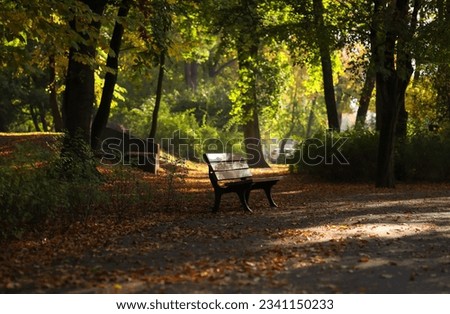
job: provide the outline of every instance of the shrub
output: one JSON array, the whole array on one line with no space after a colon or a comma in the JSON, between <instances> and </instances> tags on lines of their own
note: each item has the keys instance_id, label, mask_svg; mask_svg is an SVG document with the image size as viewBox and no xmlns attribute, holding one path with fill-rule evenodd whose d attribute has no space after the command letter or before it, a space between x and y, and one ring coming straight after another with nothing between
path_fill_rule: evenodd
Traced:
<instances>
[{"instance_id":1,"label":"shrub","mask_svg":"<svg viewBox=\"0 0 450 314\"><path fill-rule=\"evenodd\" d=\"M25 231L35 231L49 226L51 221L54 226L63 227L67 224L77 220L85 218L90 214L94 207L100 203L102 198L99 188L101 182L96 174L95 181L86 171L86 167L79 161L70 160L67 154L60 155L61 148L57 146L44 148L31 144L17 145L12 156L4 160L0 166L0 238L21 237Z\"/></svg>"},{"instance_id":2,"label":"shrub","mask_svg":"<svg viewBox=\"0 0 450 314\"><path fill-rule=\"evenodd\" d=\"M440 181L450 180L450 164L447 157L450 156L450 139L446 133L421 132L407 138L405 142L398 145L397 164L396 163L397 177L402 180Z\"/></svg>"},{"instance_id":3,"label":"shrub","mask_svg":"<svg viewBox=\"0 0 450 314\"><path fill-rule=\"evenodd\" d=\"M296 152L294 164L289 167L293 173L308 173L328 180L349 181L371 181L375 180L378 145L378 136L376 132L364 130L352 130L338 134L334 133L319 134L315 138L304 141ZM450 138L446 131L435 133L427 131L411 135L402 141L397 141L395 155L395 168L397 180L442 181L450 179L450 164L447 159L450 154ZM332 152L338 148L336 144L341 139L339 151L349 164L341 163L337 158L333 159Z\"/></svg>"},{"instance_id":4,"label":"shrub","mask_svg":"<svg viewBox=\"0 0 450 314\"><path fill-rule=\"evenodd\" d=\"M20 237L24 231L31 228L35 228L47 220L55 217L57 210L63 208L67 205L66 192L66 186L59 181L55 176L49 174L49 169L48 164L41 164L37 160L46 160L50 162L56 157L51 151L39 149L30 145L21 145L16 147L16 152L14 156L0 166L0 211L1 229L0 234L2 238L11 237Z\"/></svg>"},{"instance_id":5,"label":"shrub","mask_svg":"<svg viewBox=\"0 0 450 314\"><path fill-rule=\"evenodd\" d=\"M328 180L360 181L373 179L375 174L378 136L374 132L367 130L354 130L341 133L329 132L317 134L314 138L307 139L301 144L294 157L295 164L290 167L292 172L313 174Z\"/></svg>"}]
</instances>

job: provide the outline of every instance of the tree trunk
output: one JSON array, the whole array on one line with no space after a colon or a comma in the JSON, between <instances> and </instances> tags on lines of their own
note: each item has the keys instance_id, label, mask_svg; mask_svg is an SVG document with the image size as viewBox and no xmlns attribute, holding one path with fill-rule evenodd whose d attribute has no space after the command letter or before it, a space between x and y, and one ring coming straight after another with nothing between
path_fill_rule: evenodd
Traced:
<instances>
[{"instance_id":1,"label":"tree trunk","mask_svg":"<svg viewBox=\"0 0 450 314\"><path fill-rule=\"evenodd\" d=\"M395 158L395 133L399 110L399 105L396 100L397 92L397 79L395 74L385 78L383 74L377 74L377 93L380 93L380 99L383 105L381 109L382 119L383 123L381 125L378 152L376 186L379 187L385 187L392 188L395 184L395 175L394 170Z\"/></svg>"},{"instance_id":2,"label":"tree trunk","mask_svg":"<svg viewBox=\"0 0 450 314\"><path fill-rule=\"evenodd\" d=\"M56 72L56 63L54 55L50 55L49 58L49 103L51 110L53 119L54 129L57 132L62 132L63 128L63 123L57 100Z\"/></svg>"},{"instance_id":3,"label":"tree trunk","mask_svg":"<svg viewBox=\"0 0 450 314\"><path fill-rule=\"evenodd\" d=\"M333 130L340 132L340 124L335 95L333 80L333 74L330 50L329 45L330 41L330 37L324 22L323 13L324 15L324 9L322 0L313 0L314 10L314 15L316 27L316 32L320 54L322 68L324 92L324 96L326 105L328 122L328 127Z\"/></svg>"},{"instance_id":4,"label":"tree trunk","mask_svg":"<svg viewBox=\"0 0 450 314\"><path fill-rule=\"evenodd\" d=\"M315 97L312 101L312 102L309 115L307 127L306 132L306 139L310 138L312 135L312 129L314 121L314 110L316 103L316 99Z\"/></svg>"},{"instance_id":5,"label":"tree trunk","mask_svg":"<svg viewBox=\"0 0 450 314\"><path fill-rule=\"evenodd\" d=\"M262 148L261 137L259 127L259 119L257 111L253 109L252 119L249 119L245 124L243 129L244 137L244 143L246 151L247 156L247 160L250 167L255 168L268 168L269 166L264 157Z\"/></svg>"},{"instance_id":6,"label":"tree trunk","mask_svg":"<svg viewBox=\"0 0 450 314\"><path fill-rule=\"evenodd\" d=\"M198 63L196 62L186 62L184 66L185 82L187 87L193 91L195 92L197 88L198 83Z\"/></svg>"},{"instance_id":7,"label":"tree trunk","mask_svg":"<svg viewBox=\"0 0 450 314\"><path fill-rule=\"evenodd\" d=\"M208 69L208 74L209 78L214 79L223 71L228 67L232 66L237 60L238 59L231 59L219 66L218 63L219 62L211 62L211 61L207 63Z\"/></svg>"},{"instance_id":8,"label":"tree trunk","mask_svg":"<svg viewBox=\"0 0 450 314\"><path fill-rule=\"evenodd\" d=\"M360 100L359 101L359 105L356 118L356 124L355 122L356 127L363 127L366 120L371 97L375 86L376 79L375 68L372 60L371 60L367 70L363 88L361 92Z\"/></svg>"},{"instance_id":9,"label":"tree trunk","mask_svg":"<svg viewBox=\"0 0 450 314\"><path fill-rule=\"evenodd\" d=\"M157 85L156 92L155 104L152 117L151 130L150 128L149 138L153 140L155 143L155 139L157 130L158 118L160 106L162 95L162 89L164 76L165 66L165 51L160 52L159 70L158 79Z\"/></svg>"},{"instance_id":10,"label":"tree trunk","mask_svg":"<svg viewBox=\"0 0 450 314\"><path fill-rule=\"evenodd\" d=\"M399 114L404 104L406 90L413 72L411 57L406 44L410 39L416 28L418 11L420 6L420 2L416 0L414 9L410 23L406 21L409 9L408 0L398 0L395 4L394 12L387 21L387 31L384 35L383 50L383 55L377 55L378 64L377 83L377 97L380 102L379 112L381 113L380 134L378 153L377 166L376 187L382 187L393 188L395 185L395 173L394 169L395 159L395 143ZM405 25L403 27L410 32L400 32L398 24L398 21L402 21Z\"/></svg>"},{"instance_id":11,"label":"tree trunk","mask_svg":"<svg viewBox=\"0 0 450 314\"><path fill-rule=\"evenodd\" d=\"M439 116L439 120L450 121L450 66L447 64L439 64L437 70L434 80L434 87L436 91L437 95L437 108Z\"/></svg>"},{"instance_id":12,"label":"tree trunk","mask_svg":"<svg viewBox=\"0 0 450 314\"><path fill-rule=\"evenodd\" d=\"M34 108L32 104L30 104L29 107L30 113L34 127L36 132L41 132L41 130L39 126L38 118Z\"/></svg>"},{"instance_id":13,"label":"tree trunk","mask_svg":"<svg viewBox=\"0 0 450 314\"><path fill-rule=\"evenodd\" d=\"M77 26L78 23L82 23L82 19L76 16L70 23L71 28L79 34L86 42L82 42L78 43L78 49L72 46L69 51L69 61L66 79L66 86L63 103L63 116L64 126L67 131L70 138L82 138L86 143L90 143L90 132L92 111L95 100L94 83L94 68L87 62L80 61L80 56L84 59L93 60L96 54L96 38L100 29L100 22L92 20L88 26L97 33L87 33L78 30L83 27ZM82 1L88 5L92 12L101 15L105 7L106 1L87 0ZM65 143L70 146L70 139Z\"/></svg>"},{"instance_id":14,"label":"tree trunk","mask_svg":"<svg viewBox=\"0 0 450 314\"><path fill-rule=\"evenodd\" d=\"M0 107L0 132L8 132L8 128L6 124L6 122L4 118L4 114L1 109Z\"/></svg>"},{"instance_id":15,"label":"tree trunk","mask_svg":"<svg viewBox=\"0 0 450 314\"><path fill-rule=\"evenodd\" d=\"M437 66L437 70L434 79L433 85L437 95L436 99L438 116L438 121L450 121L450 64L443 62ZM450 0L439 0L437 3L437 17L441 25L445 26L450 25Z\"/></svg>"},{"instance_id":16,"label":"tree trunk","mask_svg":"<svg viewBox=\"0 0 450 314\"><path fill-rule=\"evenodd\" d=\"M108 67L108 71L105 76L101 100L99 107L92 124L91 137L91 146L94 150L98 148L100 139L108 121L113 97L119 69L118 70L120 48L124 31L124 25L120 21L116 21L110 43L110 48L111 52L108 55L106 65ZM127 17L130 7L130 3L128 0L124 0L118 12L118 18Z\"/></svg>"},{"instance_id":17,"label":"tree trunk","mask_svg":"<svg viewBox=\"0 0 450 314\"><path fill-rule=\"evenodd\" d=\"M406 110L405 103L405 93L402 94L398 96L400 97L399 101L399 111L397 124L396 129L396 137L403 140L406 138L407 134L408 113Z\"/></svg>"},{"instance_id":18,"label":"tree trunk","mask_svg":"<svg viewBox=\"0 0 450 314\"><path fill-rule=\"evenodd\" d=\"M245 80L248 85L242 97L246 100L243 106L244 115L243 113L244 124L243 127L244 139L244 143L247 156L247 160L250 167L255 168L268 168L269 166L264 157L259 126L257 87L256 84L256 71L255 64L258 57L259 44L255 37L248 37L248 35L242 35L246 38L241 37L238 44L238 59L239 67L242 73L246 73L246 77L240 79Z\"/></svg>"},{"instance_id":19,"label":"tree trunk","mask_svg":"<svg viewBox=\"0 0 450 314\"><path fill-rule=\"evenodd\" d=\"M48 124L46 120L46 113L44 108L42 104L43 103L39 103L38 105L39 113L40 120L42 125L42 129L44 132L48 132Z\"/></svg>"}]
</instances>

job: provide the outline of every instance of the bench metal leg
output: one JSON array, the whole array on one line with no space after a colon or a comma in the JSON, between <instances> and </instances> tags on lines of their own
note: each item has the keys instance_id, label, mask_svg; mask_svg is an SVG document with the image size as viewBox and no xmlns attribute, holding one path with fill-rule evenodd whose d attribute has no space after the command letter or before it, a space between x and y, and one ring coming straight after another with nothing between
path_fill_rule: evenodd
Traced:
<instances>
[{"instance_id":1,"label":"bench metal leg","mask_svg":"<svg viewBox=\"0 0 450 314\"><path fill-rule=\"evenodd\" d=\"M245 196L247 204L249 203L249 201L251 189L248 189L245 194Z\"/></svg>"},{"instance_id":2,"label":"bench metal leg","mask_svg":"<svg viewBox=\"0 0 450 314\"><path fill-rule=\"evenodd\" d=\"M272 185L270 186L264 187L264 190L268 200L271 207L278 207L278 206L274 201L272 197L272 195L271 191Z\"/></svg>"},{"instance_id":3,"label":"bench metal leg","mask_svg":"<svg viewBox=\"0 0 450 314\"><path fill-rule=\"evenodd\" d=\"M240 199L241 203L246 211L253 212L249 206L246 197L247 191L241 191L237 193Z\"/></svg>"},{"instance_id":4,"label":"bench metal leg","mask_svg":"<svg viewBox=\"0 0 450 314\"><path fill-rule=\"evenodd\" d=\"M219 209L222 193L216 191L215 193L215 197L214 206L212 210L213 212L217 212Z\"/></svg>"}]
</instances>

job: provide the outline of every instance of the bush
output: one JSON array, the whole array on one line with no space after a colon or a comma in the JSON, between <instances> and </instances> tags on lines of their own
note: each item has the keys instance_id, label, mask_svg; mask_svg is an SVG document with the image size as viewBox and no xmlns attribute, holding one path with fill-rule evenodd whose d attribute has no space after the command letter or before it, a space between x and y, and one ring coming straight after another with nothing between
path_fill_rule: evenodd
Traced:
<instances>
[{"instance_id":1,"label":"bush","mask_svg":"<svg viewBox=\"0 0 450 314\"><path fill-rule=\"evenodd\" d=\"M67 203L66 197L60 197L65 194L65 185L60 183L56 177L49 174L48 164L40 164L37 160L47 160L50 162L56 157L50 152L45 150L41 150L29 145L16 146L16 152L13 157L3 163L0 167L0 219L1 223L0 234L2 238L11 237L20 237L25 230L36 227L43 223L47 220L55 217L57 209L66 207Z\"/></svg>"},{"instance_id":2,"label":"bush","mask_svg":"<svg viewBox=\"0 0 450 314\"><path fill-rule=\"evenodd\" d=\"M354 130L341 133L329 132L319 134L312 138L305 140L295 154L294 160L295 164L290 167L292 172L297 173L306 173L318 176L327 180L352 181L357 181L372 180L375 174L378 137L375 133L368 130Z\"/></svg>"},{"instance_id":3,"label":"bush","mask_svg":"<svg viewBox=\"0 0 450 314\"><path fill-rule=\"evenodd\" d=\"M445 181L450 179L450 164L447 157L450 156L450 139L446 132L441 133L425 132L421 132L407 138L405 142L398 145L398 151L396 169L398 178L402 180L440 181Z\"/></svg>"},{"instance_id":4,"label":"bush","mask_svg":"<svg viewBox=\"0 0 450 314\"><path fill-rule=\"evenodd\" d=\"M376 132L364 130L353 130L341 133L331 133L319 134L315 138L304 141L296 152L294 164L290 166L291 172L311 174L328 180L347 181L371 181L375 180L378 148L378 136ZM450 179L450 164L447 159L450 154L450 138L445 130L440 133L426 132L413 134L403 141L397 141L395 156L396 160L396 176L397 180L442 181ZM343 156L348 164L342 161Z\"/></svg>"},{"instance_id":5,"label":"bush","mask_svg":"<svg viewBox=\"0 0 450 314\"><path fill-rule=\"evenodd\" d=\"M54 222L53 225L62 227L75 220L86 218L90 213L95 205L101 203L102 194L99 190L100 181L86 176L85 169L81 162L71 164L69 176L61 171L63 165L68 166L67 156L60 157L60 147L55 146L47 149L31 144L26 145L17 145L11 158L4 159L0 167L0 238L21 237L25 231L36 231L41 228L48 227L50 222Z\"/></svg>"}]
</instances>

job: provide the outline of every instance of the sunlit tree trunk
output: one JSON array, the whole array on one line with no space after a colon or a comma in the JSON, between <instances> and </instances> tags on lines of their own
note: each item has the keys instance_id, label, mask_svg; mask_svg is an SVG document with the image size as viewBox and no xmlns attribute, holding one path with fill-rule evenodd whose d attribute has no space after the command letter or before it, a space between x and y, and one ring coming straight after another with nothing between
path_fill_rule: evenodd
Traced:
<instances>
[{"instance_id":1,"label":"sunlit tree trunk","mask_svg":"<svg viewBox=\"0 0 450 314\"><path fill-rule=\"evenodd\" d=\"M77 24L85 22L81 17L75 16L70 23L70 27L80 35L85 41L78 43L78 47L71 47L69 53L69 60L66 81L66 86L63 103L63 115L64 127L67 131L70 138L78 137L83 139L86 143L90 143L91 118L93 111L93 105L95 101L94 82L94 67L86 62L82 62L80 58L91 60L95 59L96 51L96 41L100 28L100 22L97 20L91 20L89 25L91 29L89 32L80 30L85 27ZM83 2L89 6L93 13L101 15L106 5L106 1L94 0L84 0ZM70 139L65 143L70 146Z\"/></svg>"},{"instance_id":2,"label":"sunlit tree trunk","mask_svg":"<svg viewBox=\"0 0 450 314\"><path fill-rule=\"evenodd\" d=\"M372 94L374 89L376 80L375 69L373 61L371 61L368 68L361 93L359 103L356 119L356 127L363 127L365 124Z\"/></svg>"},{"instance_id":3,"label":"sunlit tree trunk","mask_svg":"<svg viewBox=\"0 0 450 314\"><path fill-rule=\"evenodd\" d=\"M110 43L110 47L111 53L108 54L106 65L109 69L105 76L101 100L99 107L92 124L91 137L91 147L97 150L102 133L106 126L108 121L116 83L119 69L118 70L120 48L124 31L124 25L118 21L116 21ZM124 0L118 12L118 17L122 18L127 16L130 8L130 0Z\"/></svg>"},{"instance_id":4,"label":"sunlit tree trunk","mask_svg":"<svg viewBox=\"0 0 450 314\"><path fill-rule=\"evenodd\" d=\"M264 168L269 166L264 157L261 139L259 123L258 101L256 81L256 70L255 65L258 58L258 41L255 37L251 37L246 36L244 40L242 37L238 44L238 59L240 71L245 75L241 79L246 81L245 91L243 95L244 102L243 107L243 115L244 123L243 128L245 149L247 154L248 163L250 167L259 168Z\"/></svg>"},{"instance_id":5,"label":"sunlit tree trunk","mask_svg":"<svg viewBox=\"0 0 450 314\"><path fill-rule=\"evenodd\" d=\"M162 89L164 76L165 66L165 61L166 57L165 55L166 51L162 51L160 54L159 67L158 79L157 83L155 103L153 112L152 117L151 130L150 128L149 138L155 142L156 135L157 129L159 112L162 96Z\"/></svg>"},{"instance_id":6,"label":"sunlit tree trunk","mask_svg":"<svg viewBox=\"0 0 450 314\"><path fill-rule=\"evenodd\" d=\"M331 59L330 46L329 48L330 41L329 34L324 22L324 9L322 0L313 0L315 22L316 26L317 38L319 49L322 68L324 92L324 96L326 105L328 122L328 127L333 130L340 132L340 124L335 95L333 79L333 72Z\"/></svg>"}]
</instances>

